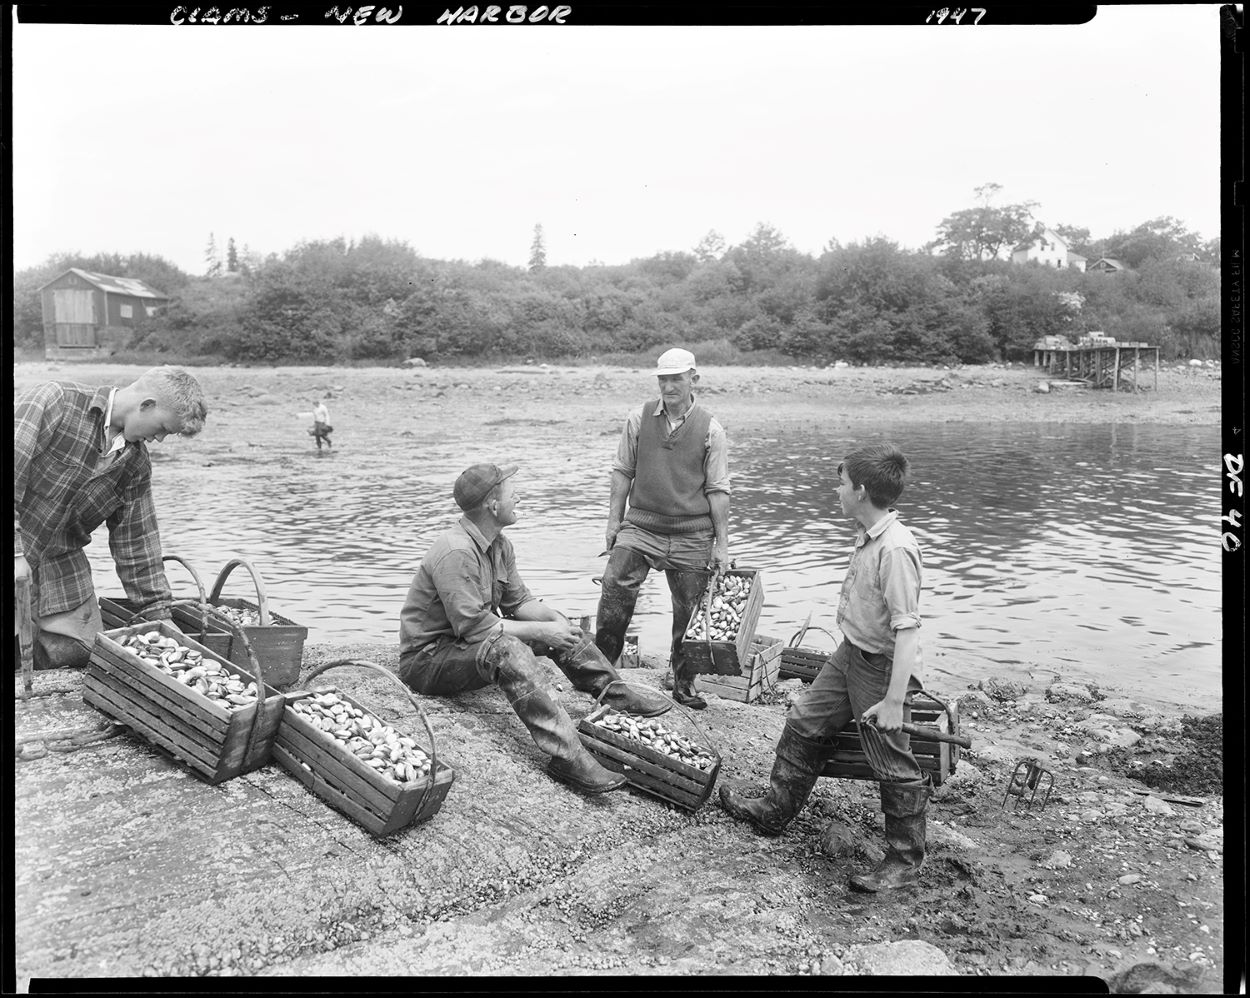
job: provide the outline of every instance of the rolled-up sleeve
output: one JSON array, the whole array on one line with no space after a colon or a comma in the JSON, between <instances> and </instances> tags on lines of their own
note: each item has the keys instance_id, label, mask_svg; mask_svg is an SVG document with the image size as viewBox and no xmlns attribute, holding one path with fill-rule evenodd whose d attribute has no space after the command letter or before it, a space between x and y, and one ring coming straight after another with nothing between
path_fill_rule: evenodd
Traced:
<instances>
[{"instance_id":1,"label":"rolled-up sleeve","mask_svg":"<svg viewBox=\"0 0 1250 998\"><path fill-rule=\"evenodd\" d=\"M921 564L918 551L901 547L883 551L879 565L878 580L889 615L891 629L898 630L921 627L919 603L921 587Z\"/></svg>"},{"instance_id":2,"label":"rolled-up sleeve","mask_svg":"<svg viewBox=\"0 0 1250 998\"><path fill-rule=\"evenodd\" d=\"M727 435L719 422L714 417L709 423L707 436L705 442L704 473L705 479L704 494L716 492L731 493L731 485L728 464L728 450Z\"/></svg>"},{"instance_id":3,"label":"rolled-up sleeve","mask_svg":"<svg viewBox=\"0 0 1250 998\"><path fill-rule=\"evenodd\" d=\"M480 567L474 554L468 551L454 549L447 552L434 567L431 574L450 626L459 639L470 643L484 639L488 632L500 622L500 617L494 613L491 603L491 592L482 592Z\"/></svg>"},{"instance_id":4,"label":"rolled-up sleeve","mask_svg":"<svg viewBox=\"0 0 1250 998\"><path fill-rule=\"evenodd\" d=\"M128 598L148 611L148 616L155 619L168 618L170 614L171 591L163 569L162 552L154 503L151 491L150 469L145 468L128 487L125 501L119 509L108 518L109 542L119 577Z\"/></svg>"},{"instance_id":5,"label":"rolled-up sleeve","mask_svg":"<svg viewBox=\"0 0 1250 998\"><path fill-rule=\"evenodd\" d=\"M637 444L642 420L643 408L638 408L631 412L628 417L618 443L618 449L611 470L619 472L631 479L635 478L637 455Z\"/></svg>"}]
</instances>

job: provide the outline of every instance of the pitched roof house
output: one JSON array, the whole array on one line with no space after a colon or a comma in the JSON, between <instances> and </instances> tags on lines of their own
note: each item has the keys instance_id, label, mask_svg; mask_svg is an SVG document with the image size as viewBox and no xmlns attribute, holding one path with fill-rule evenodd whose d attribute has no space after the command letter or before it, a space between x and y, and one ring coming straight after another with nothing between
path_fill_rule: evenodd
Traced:
<instances>
[{"instance_id":1,"label":"pitched roof house","mask_svg":"<svg viewBox=\"0 0 1250 998\"><path fill-rule=\"evenodd\" d=\"M1011 259L1013 263L1022 264L1033 262L1058 268L1069 267L1083 272L1086 268L1086 257L1070 251L1066 240L1049 228L1044 228L1013 248Z\"/></svg>"},{"instance_id":2,"label":"pitched roof house","mask_svg":"<svg viewBox=\"0 0 1250 998\"><path fill-rule=\"evenodd\" d=\"M45 341L46 359L108 356L126 344L134 327L147 317L153 316L170 301L169 297L139 280L95 273L76 268L71 268L40 288Z\"/></svg>"},{"instance_id":3,"label":"pitched roof house","mask_svg":"<svg viewBox=\"0 0 1250 998\"><path fill-rule=\"evenodd\" d=\"M1103 257L1088 266L1087 271L1112 273L1126 271L1129 269L1125 264L1115 259Z\"/></svg>"}]
</instances>

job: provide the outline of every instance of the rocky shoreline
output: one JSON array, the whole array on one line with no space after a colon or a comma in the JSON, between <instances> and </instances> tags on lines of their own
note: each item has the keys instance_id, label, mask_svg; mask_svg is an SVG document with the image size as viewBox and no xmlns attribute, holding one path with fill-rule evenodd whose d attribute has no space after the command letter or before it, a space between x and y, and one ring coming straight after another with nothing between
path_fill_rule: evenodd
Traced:
<instances>
[{"instance_id":1,"label":"rocky shoreline","mask_svg":"<svg viewBox=\"0 0 1250 998\"><path fill-rule=\"evenodd\" d=\"M1211 726L1149 711L1130 697L1059 681L1032 687L993 680L962 692L948 691L974 744L932 799L927 866L915 891L869 899L846 891L846 877L876 861L883 846L876 785L860 780L822 779L804 811L780 839L760 838L727 816L713 798L693 815L633 791L591 801L545 778L540 757L496 690L427 701L432 725L458 777L444 808L429 822L380 843L272 766L208 788L128 734L83 741L26 740L17 753L18 978L112 974L162 976L727 975L1097 976L1119 993L1198 993L1220 989L1224 970L1222 797L1216 785L1185 793L1141 781L1148 763L1178 774L1185 759L1202 758L1207 773L1222 773ZM710 697L697 723L724 756L720 783L763 790L788 702L803 684L786 679L751 705ZM39 674L36 699L15 708L17 734L80 730L101 717L82 705L75 673ZM1002 807L1013 770L1022 759L1035 759L1055 780L1044 808ZM394 724L406 712L391 684L346 674L335 683ZM308 648L304 668L349 655L395 666L389 647ZM550 690L577 719L594 707L551 666ZM659 687L663 664L646 656L625 678ZM91 796L64 778L84 766L105 776ZM256 895L254 877L273 886L277 863L281 888ZM178 871L165 865L167 849L177 854ZM194 945L177 929L196 925ZM109 892L129 868L120 897ZM144 842L140 861L124 851Z\"/></svg>"}]
</instances>

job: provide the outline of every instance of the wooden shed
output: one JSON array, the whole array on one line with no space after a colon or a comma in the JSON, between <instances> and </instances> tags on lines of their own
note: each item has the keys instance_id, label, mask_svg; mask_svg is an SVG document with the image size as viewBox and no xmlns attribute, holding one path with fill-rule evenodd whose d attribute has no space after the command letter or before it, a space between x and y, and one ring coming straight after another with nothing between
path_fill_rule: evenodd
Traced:
<instances>
[{"instance_id":1,"label":"wooden shed","mask_svg":"<svg viewBox=\"0 0 1250 998\"><path fill-rule=\"evenodd\" d=\"M76 268L71 268L40 288L45 342L45 358L52 359L106 357L125 346L136 326L145 319L154 315L171 301L168 297L139 280L95 273Z\"/></svg>"}]
</instances>

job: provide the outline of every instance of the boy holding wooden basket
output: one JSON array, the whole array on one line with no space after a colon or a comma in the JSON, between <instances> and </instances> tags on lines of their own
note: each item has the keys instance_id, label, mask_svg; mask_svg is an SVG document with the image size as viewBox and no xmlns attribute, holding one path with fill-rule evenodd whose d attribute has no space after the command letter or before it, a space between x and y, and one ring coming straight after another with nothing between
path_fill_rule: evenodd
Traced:
<instances>
[{"instance_id":1,"label":"boy holding wooden basket","mask_svg":"<svg viewBox=\"0 0 1250 998\"><path fill-rule=\"evenodd\" d=\"M778 746L766 796L749 800L725 786L720 791L722 806L737 819L749 821L763 834L779 835L803 806L834 749L835 737L854 719L858 721L865 755L880 785L888 850L875 870L850 878L851 888L871 892L914 885L925 857L925 814L932 783L911 752L909 736L902 731L904 698L909 689L920 689L919 605L922 559L917 542L891 505L902 492L909 464L903 454L890 445L857 449L838 465L838 497L843 512L859 525L836 615L844 640L799 700L791 706Z\"/></svg>"}]
</instances>

